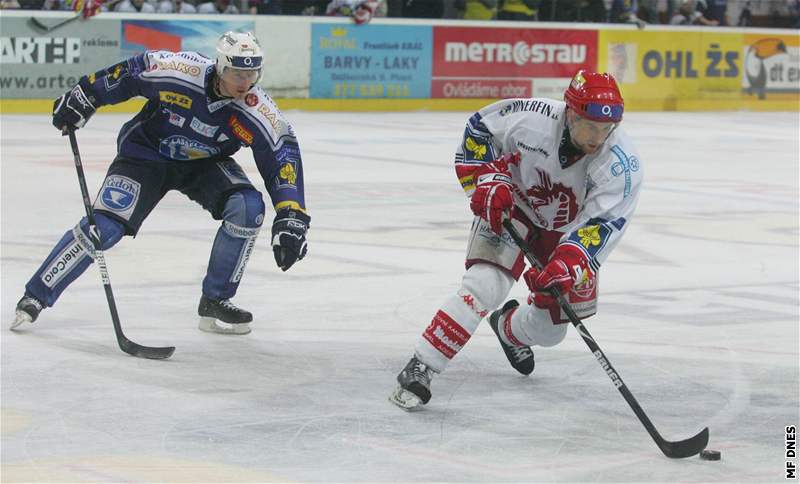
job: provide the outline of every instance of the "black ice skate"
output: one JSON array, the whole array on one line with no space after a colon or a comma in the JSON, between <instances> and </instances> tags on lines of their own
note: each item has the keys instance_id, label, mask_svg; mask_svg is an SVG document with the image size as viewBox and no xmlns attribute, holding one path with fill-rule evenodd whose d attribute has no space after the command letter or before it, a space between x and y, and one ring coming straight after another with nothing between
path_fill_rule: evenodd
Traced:
<instances>
[{"instance_id":1,"label":"black ice skate","mask_svg":"<svg viewBox=\"0 0 800 484\"><path fill-rule=\"evenodd\" d=\"M489 324L496 335L505 354L512 367L525 376L532 373L535 365L534 354L531 348L527 346L515 346L507 344L501 339L499 331L499 323L501 318L505 317L506 313L519 306L517 300L509 300L502 308L492 313L489 319Z\"/></svg>"},{"instance_id":2,"label":"black ice skate","mask_svg":"<svg viewBox=\"0 0 800 484\"><path fill-rule=\"evenodd\" d=\"M431 398L430 383L435 371L420 361L414 355L397 377L398 386L390 396L388 400L406 411L414 411L421 410L423 405L427 403Z\"/></svg>"},{"instance_id":3,"label":"black ice skate","mask_svg":"<svg viewBox=\"0 0 800 484\"><path fill-rule=\"evenodd\" d=\"M249 324L253 319L251 313L237 307L227 299L217 301L202 295L199 305L198 312L200 318L199 329L203 331L226 334L236 334L238 335L250 333L251 329Z\"/></svg>"},{"instance_id":4,"label":"black ice skate","mask_svg":"<svg viewBox=\"0 0 800 484\"><path fill-rule=\"evenodd\" d=\"M31 296L25 295L18 301L16 308L15 320L11 324L10 329L13 330L25 322L33 323L38 317L44 306L40 301Z\"/></svg>"}]
</instances>

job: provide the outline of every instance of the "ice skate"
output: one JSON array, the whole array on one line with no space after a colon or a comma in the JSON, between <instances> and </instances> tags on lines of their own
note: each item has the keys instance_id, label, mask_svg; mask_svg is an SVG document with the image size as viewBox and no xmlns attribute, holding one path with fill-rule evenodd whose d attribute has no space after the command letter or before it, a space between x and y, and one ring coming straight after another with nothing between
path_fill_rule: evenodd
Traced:
<instances>
[{"instance_id":1,"label":"ice skate","mask_svg":"<svg viewBox=\"0 0 800 484\"><path fill-rule=\"evenodd\" d=\"M217 301L202 295L198 309L198 313L200 317L199 325L199 329L203 331L224 334L234 334L241 335L250 333L251 329L249 324L252 320L252 314L249 312L237 307L227 299Z\"/></svg>"},{"instance_id":2,"label":"ice skate","mask_svg":"<svg viewBox=\"0 0 800 484\"><path fill-rule=\"evenodd\" d=\"M500 319L505 317L506 313L519 306L517 300L510 300L500 309L490 314L489 323L496 336L508 360L513 368L523 375L528 375L533 372L535 365L534 354L531 348L527 346L514 346L505 343L500 336L499 327Z\"/></svg>"},{"instance_id":3,"label":"ice skate","mask_svg":"<svg viewBox=\"0 0 800 484\"><path fill-rule=\"evenodd\" d=\"M435 371L420 361L414 355L397 377L398 386L390 396L389 401L406 411L417 411L423 409L423 405L427 403L431 398L430 383Z\"/></svg>"},{"instance_id":4,"label":"ice skate","mask_svg":"<svg viewBox=\"0 0 800 484\"><path fill-rule=\"evenodd\" d=\"M9 329L13 330L25 322L32 323L37 319L39 314L43 309L43 304L35 298L26 295L21 298L17 304L16 308L15 319L12 323Z\"/></svg>"}]
</instances>

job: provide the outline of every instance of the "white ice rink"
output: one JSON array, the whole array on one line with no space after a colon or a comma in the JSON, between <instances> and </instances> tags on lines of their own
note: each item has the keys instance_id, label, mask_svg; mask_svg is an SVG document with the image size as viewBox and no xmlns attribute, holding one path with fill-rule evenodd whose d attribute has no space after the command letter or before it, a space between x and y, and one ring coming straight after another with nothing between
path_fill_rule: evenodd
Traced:
<instances>
[{"instance_id":1,"label":"white ice rink","mask_svg":"<svg viewBox=\"0 0 800 484\"><path fill-rule=\"evenodd\" d=\"M664 458L572 327L561 346L536 350L536 372L523 378L509 366L489 326L483 323L468 345L433 382L433 398L425 412L406 414L386 401L396 377L440 303L459 286L471 213L453 172L452 157L468 113L365 114L287 112L301 141L311 226L308 257L284 275L273 263L266 223L235 301L256 315L250 336L210 335L197 330L196 305L217 223L195 203L173 191L154 211L135 240L127 238L105 254L125 333L140 344L177 346L173 358L158 362L130 357L118 349L98 273L94 265L36 323L15 334L7 330L24 285L57 240L84 215L68 140L58 135L46 116L0 116L2 183L2 482L113 482L784 482L784 426L798 425L798 180L800 124L797 113L628 113L624 125L638 145L646 172L640 205L627 234L602 270L600 310L586 325L665 438L680 441L710 426L710 448L722 451L721 462ZM117 130L129 116L98 114L78 136L91 192L95 193L114 154ZM248 149L236 156L258 188L264 188ZM523 283L511 295L524 297Z\"/></svg>"}]
</instances>

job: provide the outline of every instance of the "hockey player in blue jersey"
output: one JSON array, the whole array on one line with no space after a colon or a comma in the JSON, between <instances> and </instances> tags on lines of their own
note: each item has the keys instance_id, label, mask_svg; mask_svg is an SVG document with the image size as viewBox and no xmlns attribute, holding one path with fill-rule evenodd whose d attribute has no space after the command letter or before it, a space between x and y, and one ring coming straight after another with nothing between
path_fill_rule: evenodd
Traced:
<instances>
[{"instance_id":1,"label":"hockey player in blue jersey","mask_svg":"<svg viewBox=\"0 0 800 484\"><path fill-rule=\"evenodd\" d=\"M193 52L149 51L80 79L79 83L54 102L53 123L59 130L82 128L99 106L115 104L140 95L148 100L142 110L122 127L117 140L118 154L111 164L93 208L103 250L113 247L124 235L135 236L144 220L168 190L178 190L210 212L213 218L221 221L211 252L198 310L201 330L224 333L249 334L252 315L229 301L235 295L265 216L265 202L237 163L230 157L242 147L250 147L276 212L272 227L271 243L277 264L284 272L307 254L306 234L311 220L305 209L303 177L300 152L294 132L270 97L257 85L262 75L263 52L252 33L227 32L218 40L216 61ZM44 308L53 306L63 290L92 264L93 247L87 232L89 223L85 217L75 227L67 231L25 287L25 294L17 305L12 330L24 322L34 322Z\"/></svg>"}]
</instances>

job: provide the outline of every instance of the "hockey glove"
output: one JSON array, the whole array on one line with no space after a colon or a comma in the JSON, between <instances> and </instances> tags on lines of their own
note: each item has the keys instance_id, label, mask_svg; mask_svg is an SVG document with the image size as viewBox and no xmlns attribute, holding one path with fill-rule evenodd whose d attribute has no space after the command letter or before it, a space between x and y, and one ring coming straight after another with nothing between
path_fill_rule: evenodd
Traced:
<instances>
[{"instance_id":1,"label":"hockey glove","mask_svg":"<svg viewBox=\"0 0 800 484\"><path fill-rule=\"evenodd\" d=\"M310 223L310 217L304 213L291 209L282 209L277 212L272 227L272 245L275 258L277 265L285 272L296 262L301 259L306 255L307 249L306 234Z\"/></svg>"},{"instance_id":2,"label":"hockey glove","mask_svg":"<svg viewBox=\"0 0 800 484\"><path fill-rule=\"evenodd\" d=\"M493 231L499 235L502 230L503 215L513 207L513 196L509 164L518 164L520 159L519 153L512 154L505 154L500 158L490 163L480 165L473 174L476 187L471 198L470 208L474 214L488 221Z\"/></svg>"},{"instance_id":3,"label":"hockey glove","mask_svg":"<svg viewBox=\"0 0 800 484\"><path fill-rule=\"evenodd\" d=\"M67 126L71 126L77 129L83 127L89 119L96 111L94 98L86 94L88 87L88 82L84 83L84 78L70 90L55 100L53 110L53 125L63 132Z\"/></svg>"},{"instance_id":4,"label":"hockey glove","mask_svg":"<svg viewBox=\"0 0 800 484\"><path fill-rule=\"evenodd\" d=\"M528 304L535 304L538 308L548 309L558 305L554 297L549 293L549 289L554 288L560 293L566 295L576 285L580 284L590 274L589 262L581 250L570 244L562 244L557 246L549 261L540 272L535 267L528 270L523 277L531 293L528 299Z\"/></svg>"}]
</instances>

